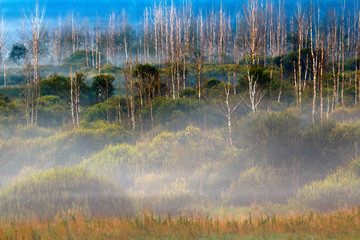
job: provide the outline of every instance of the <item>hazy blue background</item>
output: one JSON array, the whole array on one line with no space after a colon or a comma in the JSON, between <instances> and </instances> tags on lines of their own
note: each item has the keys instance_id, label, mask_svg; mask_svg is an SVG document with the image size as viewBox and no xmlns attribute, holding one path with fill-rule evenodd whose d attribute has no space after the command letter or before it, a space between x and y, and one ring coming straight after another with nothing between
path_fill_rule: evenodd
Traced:
<instances>
[{"instance_id":1,"label":"hazy blue background","mask_svg":"<svg viewBox=\"0 0 360 240\"><path fill-rule=\"evenodd\" d=\"M46 17L49 19L57 19L60 14L63 17L70 15L73 11L79 17L84 18L95 19L96 16L104 17L114 10L121 12L124 8L129 15L130 21L134 22L139 20L146 6L152 6L154 1L152 0L39 0L40 4L46 6ZM21 17L24 12L32 8L34 1L32 0L0 0L0 7L4 12L9 22ZM206 10L213 7L217 9L220 3L218 0L193 0L192 2L195 12L199 9ZM223 4L226 10L233 14L235 13L236 9L241 10L244 0L222 0ZM342 0L319 0L322 9L326 9L328 7L333 7L338 8ZM290 14L293 10L297 0L286 0L285 2L287 10ZM353 8L355 0L347 0L347 9L351 11ZM182 5L184 0L174 0L175 5ZM172 0L162 1L170 4Z\"/></svg>"}]
</instances>

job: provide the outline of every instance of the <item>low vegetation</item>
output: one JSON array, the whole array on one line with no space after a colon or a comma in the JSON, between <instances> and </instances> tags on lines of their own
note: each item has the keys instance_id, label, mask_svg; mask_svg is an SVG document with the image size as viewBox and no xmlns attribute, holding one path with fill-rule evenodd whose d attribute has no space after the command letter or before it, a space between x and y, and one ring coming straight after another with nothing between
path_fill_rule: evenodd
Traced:
<instances>
[{"instance_id":1,"label":"low vegetation","mask_svg":"<svg viewBox=\"0 0 360 240\"><path fill-rule=\"evenodd\" d=\"M263 216L256 218L249 216L241 218L229 219L225 219L209 216L183 216L173 217L169 215L166 217L161 217L145 212L133 218L122 217L114 218L89 218L76 214L72 214L65 218L58 217L53 222L36 220L11 222L11 224L2 224L0 227L0 238L7 239L19 238L28 239L96 239L100 238L105 239L244 239L248 240L255 239L272 239L276 240L289 239L315 239L319 240L336 239L357 239L359 235L360 210L356 208L325 214L316 214L312 213L288 217L274 216Z\"/></svg>"}]
</instances>

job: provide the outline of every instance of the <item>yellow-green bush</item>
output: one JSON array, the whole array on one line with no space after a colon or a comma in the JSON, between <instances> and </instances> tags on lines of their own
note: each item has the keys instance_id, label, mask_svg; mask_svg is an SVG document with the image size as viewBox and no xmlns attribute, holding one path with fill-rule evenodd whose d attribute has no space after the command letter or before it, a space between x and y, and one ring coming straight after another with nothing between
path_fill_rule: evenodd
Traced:
<instances>
[{"instance_id":1,"label":"yellow-green bush","mask_svg":"<svg viewBox=\"0 0 360 240\"><path fill-rule=\"evenodd\" d=\"M83 126L75 130L64 132L59 132L49 137L40 137L27 139L19 138L13 138L8 140L6 145L2 148L1 161L2 166L8 170L0 176L4 180L15 175L25 166L33 167L43 169L47 169L57 165L66 166L73 166L82 162L82 160L90 157L94 153L102 150L105 146L132 142L133 140L133 134L123 129L121 126L108 124L103 122L98 122ZM51 133L45 130L31 127L18 130L20 135L24 136L35 135L45 136Z\"/></svg>"},{"instance_id":2,"label":"yellow-green bush","mask_svg":"<svg viewBox=\"0 0 360 240\"><path fill-rule=\"evenodd\" d=\"M110 145L103 150L93 155L88 159L87 159L82 162L82 166L96 173L106 176L110 177L116 181L126 186L133 182L135 175L140 171L141 163L142 156L140 151L134 146L124 144L115 146Z\"/></svg>"},{"instance_id":3,"label":"yellow-green bush","mask_svg":"<svg viewBox=\"0 0 360 240\"><path fill-rule=\"evenodd\" d=\"M136 202L138 207L147 209L158 214L170 214L168 213L176 214L182 211L188 210L195 202L195 197L194 192L189 189L189 185L185 178L180 176L181 174L174 172L164 172L162 173L152 173L137 177L134 182L134 185L131 192L132 199Z\"/></svg>"},{"instance_id":4,"label":"yellow-green bush","mask_svg":"<svg viewBox=\"0 0 360 240\"><path fill-rule=\"evenodd\" d=\"M344 107L340 107L336 109L332 112L330 114L330 118L334 120L339 122L350 121L358 121L360 118L360 108L358 105L357 107L351 108Z\"/></svg>"},{"instance_id":5,"label":"yellow-green bush","mask_svg":"<svg viewBox=\"0 0 360 240\"><path fill-rule=\"evenodd\" d=\"M216 155L213 160L203 161L201 165L193 171L192 175L189 178L189 182L191 189L195 190L203 200L216 201L221 200L221 193L229 187L231 183L238 177L240 173L247 169L251 166L251 158L247 151L234 148L228 148L220 152Z\"/></svg>"},{"instance_id":6,"label":"yellow-green bush","mask_svg":"<svg viewBox=\"0 0 360 240\"><path fill-rule=\"evenodd\" d=\"M18 218L27 217L52 218L59 214L65 214L71 211L78 211L84 214L95 216L119 216L132 213L132 208L127 199L125 192L108 180L90 173L83 168L79 167L72 168L68 167L62 168L58 167L47 171L34 173L7 186L0 191L0 210L2 218Z\"/></svg>"},{"instance_id":7,"label":"yellow-green bush","mask_svg":"<svg viewBox=\"0 0 360 240\"><path fill-rule=\"evenodd\" d=\"M287 198L293 191L291 191L291 181L283 177L285 175L278 170L268 167L253 167L241 173L237 179L232 183L227 191L223 195L223 199L227 204L231 205L235 205L248 206L254 203L263 203L271 201L274 202L286 202Z\"/></svg>"},{"instance_id":8,"label":"yellow-green bush","mask_svg":"<svg viewBox=\"0 0 360 240\"><path fill-rule=\"evenodd\" d=\"M141 148L147 161L150 170L157 170L155 171L163 170L176 169L183 172L192 170L200 165L205 159L215 159L217 155L222 151L224 144L223 139L210 134L206 135L198 128L189 125L185 130L174 133L168 132L164 132L154 138L150 144L146 144Z\"/></svg>"},{"instance_id":9,"label":"yellow-green bush","mask_svg":"<svg viewBox=\"0 0 360 240\"><path fill-rule=\"evenodd\" d=\"M357 206L360 202L360 173L359 171L360 159L359 159L352 162L348 168L343 168L338 170L334 173L329 175L323 180L317 181L307 185L302 189L299 192L294 199L290 200L290 204L302 209L312 209L322 211L336 210L340 208Z\"/></svg>"},{"instance_id":10,"label":"yellow-green bush","mask_svg":"<svg viewBox=\"0 0 360 240\"><path fill-rule=\"evenodd\" d=\"M45 128L39 127L33 125L27 126L22 126L20 125L15 128L15 132L14 135L20 138L28 139L33 138L40 138L40 137L44 138L52 136L54 134L54 130L49 128Z\"/></svg>"}]
</instances>

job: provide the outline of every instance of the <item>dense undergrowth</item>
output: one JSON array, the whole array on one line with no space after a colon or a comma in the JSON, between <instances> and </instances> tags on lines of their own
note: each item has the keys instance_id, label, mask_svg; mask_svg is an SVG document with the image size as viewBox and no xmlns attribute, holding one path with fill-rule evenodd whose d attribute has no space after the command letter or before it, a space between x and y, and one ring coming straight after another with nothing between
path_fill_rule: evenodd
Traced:
<instances>
[{"instance_id":1,"label":"dense undergrowth","mask_svg":"<svg viewBox=\"0 0 360 240\"><path fill-rule=\"evenodd\" d=\"M5 147L2 151L2 164L8 171L2 175L3 186L0 195L0 205L4 212L3 217L21 218L31 216L42 218L53 218L58 213L77 210L85 214L93 215L111 213L110 209L97 205L97 199L119 206L119 215L133 214L145 208L159 215L195 212L219 206L228 207L246 207L256 203L260 205L277 204L282 208L300 212L317 211L322 212L333 211L339 208L357 206L360 200L359 188L360 184L359 161L356 156L360 134L360 126L356 123L350 122L342 123L329 120L313 124L306 121L290 111L283 112L260 112L242 117L235 124L233 147L226 141L226 129L220 128L204 131L191 125L181 131L165 131L155 136L134 140L139 137L132 134L118 125L103 122L83 123L79 129L62 132L54 132L40 128L28 129L20 127L11 130L18 136L1 140ZM116 205L118 193L125 199L132 203L132 207ZM57 195L61 200L55 200Z\"/></svg>"}]
</instances>

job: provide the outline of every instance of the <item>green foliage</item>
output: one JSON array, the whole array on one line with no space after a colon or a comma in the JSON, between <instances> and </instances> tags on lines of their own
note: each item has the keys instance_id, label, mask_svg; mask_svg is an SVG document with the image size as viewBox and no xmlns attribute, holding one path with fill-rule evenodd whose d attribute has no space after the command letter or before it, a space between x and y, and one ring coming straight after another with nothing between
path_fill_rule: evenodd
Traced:
<instances>
[{"instance_id":1,"label":"green foliage","mask_svg":"<svg viewBox=\"0 0 360 240\"><path fill-rule=\"evenodd\" d=\"M335 152L337 153L338 161L340 160L341 164L343 165L347 165L352 157L354 157L354 153L356 153L357 145L360 141L360 128L359 124L355 124L347 123L345 124L338 124L333 130L330 135L330 141Z\"/></svg>"},{"instance_id":2,"label":"green foliage","mask_svg":"<svg viewBox=\"0 0 360 240\"><path fill-rule=\"evenodd\" d=\"M69 105L63 100L60 97L51 95L47 95L40 98L39 102L38 115L38 126L43 127L53 127L55 128L61 125L65 120L70 118L70 114Z\"/></svg>"},{"instance_id":3,"label":"green foliage","mask_svg":"<svg viewBox=\"0 0 360 240\"><path fill-rule=\"evenodd\" d=\"M212 157L208 156L205 162L203 158L201 164L198 168L196 168L192 175L189 179L189 182L191 189L198 193L201 193L196 196L206 202L219 202L222 200L223 203L227 203L225 199L221 199L221 195L230 185L234 179L238 178L239 174L247 169L251 166L251 158L247 151L234 148L227 148L223 150L214 154ZM201 189L198 187L201 186Z\"/></svg>"},{"instance_id":4,"label":"green foliage","mask_svg":"<svg viewBox=\"0 0 360 240\"><path fill-rule=\"evenodd\" d=\"M68 99L70 96L70 85L68 77L61 76L56 74L52 74L46 79L40 81L40 91L42 96L49 95L54 95L59 96L64 99Z\"/></svg>"},{"instance_id":5,"label":"green foliage","mask_svg":"<svg viewBox=\"0 0 360 240\"><path fill-rule=\"evenodd\" d=\"M360 107L356 106L358 107L351 108L341 107L336 108L333 112L330 113L330 118L338 122L354 121L358 121L360 117Z\"/></svg>"},{"instance_id":6,"label":"green foliage","mask_svg":"<svg viewBox=\"0 0 360 240\"><path fill-rule=\"evenodd\" d=\"M108 121L111 122L118 122L119 124L119 110L122 119L127 117L127 107L126 109L127 99L123 97L121 97L113 96L107 101L103 103L99 103L92 106L87 109L83 121L88 122L94 122L103 120L103 121L107 120L106 106L108 108L109 113L109 117Z\"/></svg>"},{"instance_id":7,"label":"green foliage","mask_svg":"<svg viewBox=\"0 0 360 240\"><path fill-rule=\"evenodd\" d=\"M215 78L211 78L211 79L206 80L204 84L201 86L204 88L212 88L217 86L221 84L222 83Z\"/></svg>"},{"instance_id":8,"label":"green foliage","mask_svg":"<svg viewBox=\"0 0 360 240\"><path fill-rule=\"evenodd\" d=\"M104 176L111 177L115 182L120 183L124 186L128 186L134 181L134 177L140 172L141 162L142 156L140 151L135 147L127 144L124 144L115 146L110 145L103 150L93 155L88 159L84 160L81 165L93 172Z\"/></svg>"},{"instance_id":9,"label":"green foliage","mask_svg":"<svg viewBox=\"0 0 360 240\"><path fill-rule=\"evenodd\" d=\"M359 58L357 61L356 58L350 58L352 59L347 59L344 64L344 69L347 71L355 71L356 67L356 62L359 62Z\"/></svg>"},{"instance_id":10,"label":"green foliage","mask_svg":"<svg viewBox=\"0 0 360 240\"><path fill-rule=\"evenodd\" d=\"M46 79L40 81L40 91L42 96L51 95L57 96L64 100L69 106L71 99L70 93L71 95L71 87L70 78L53 73ZM92 97L92 93L90 87L85 83L86 78L84 74L76 72L74 79L73 91L75 92L75 87L77 87L79 91L80 95L80 104L87 106L89 102Z\"/></svg>"},{"instance_id":11,"label":"green foliage","mask_svg":"<svg viewBox=\"0 0 360 240\"><path fill-rule=\"evenodd\" d=\"M51 136L55 134L54 133L53 129L46 128L35 126L17 126L14 134L15 136L23 139L42 138L46 138Z\"/></svg>"},{"instance_id":12,"label":"green foliage","mask_svg":"<svg viewBox=\"0 0 360 240\"><path fill-rule=\"evenodd\" d=\"M282 55L283 61L283 66L285 74L289 75L293 73L294 65L294 61L297 65L298 59L298 53L299 52L295 51L283 56ZM304 61L301 61L301 65L303 70L304 70L305 72L307 59L308 59L308 62L309 66L312 66L312 64L311 49L309 48L305 48L301 50L301 59ZM279 66L280 66L280 57L279 57L275 59L275 63Z\"/></svg>"},{"instance_id":13,"label":"green foliage","mask_svg":"<svg viewBox=\"0 0 360 240\"><path fill-rule=\"evenodd\" d=\"M64 59L64 64L71 64L76 68L80 68L85 67L87 66L86 51L84 50L79 50L81 51L77 51L73 54L68 57L69 58ZM106 58L105 55L101 54L101 58L102 62L106 62ZM98 53L96 52L93 53L95 54L93 55L98 56ZM89 57L88 61L90 61L90 56L88 52ZM90 62L89 63L90 65Z\"/></svg>"},{"instance_id":14,"label":"green foliage","mask_svg":"<svg viewBox=\"0 0 360 240\"><path fill-rule=\"evenodd\" d=\"M265 203L269 201L276 202L282 202L286 199L289 194L288 190L290 186L286 182L283 174L274 168L261 166L263 167L253 167L246 171L240 173L239 177L231 184L228 190L224 193L223 198L228 204L233 205L249 206L254 203Z\"/></svg>"},{"instance_id":15,"label":"green foliage","mask_svg":"<svg viewBox=\"0 0 360 240\"><path fill-rule=\"evenodd\" d=\"M25 59L28 52L28 51L24 45L25 44L18 43L13 45L9 55L10 62L11 61L20 65Z\"/></svg>"},{"instance_id":16,"label":"green foliage","mask_svg":"<svg viewBox=\"0 0 360 240\"><path fill-rule=\"evenodd\" d=\"M211 135L206 136L196 127L189 126L184 130L176 133L164 132L157 136L151 143L146 146L143 146L146 152L144 153L146 157L148 166L147 169L156 171L174 169L179 169L183 171L188 171L199 166L201 162L193 160L195 159L205 159L212 158L218 154L215 154L221 150L223 141L219 138Z\"/></svg>"},{"instance_id":17,"label":"green foliage","mask_svg":"<svg viewBox=\"0 0 360 240\"><path fill-rule=\"evenodd\" d=\"M19 180L0 190L0 210L2 213L2 218L14 218L33 217L49 219L54 217L58 214L66 214L70 211L77 211L87 215L98 216L119 216L132 213L132 209L123 190L104 178L99 177L90 173L81 167L76 167L72 168L68 167L62 168L58 167L47 171L34 173L29 176Z\"/></svg>"},{"instance_id":18,"label":"green foliage","mask_svg":"<svg viewBox=\"0 0 360 240\"><path fill-rule=\"evenodd\" d=\"M133 76L136 77L141 77L141 78L145 83L149 78L150 80L154 77L159 74L157 68L149 64L138 64L135 68L133 72Z\"/></svg>"},{"instance_id":19,"label":"green foliage","mask_svg":"<svg viewBox=\"0 0 360 240\"><path fill-rule=\"evenodd\" d=\"M126 130L121 126L117 125L109 124L99 121L101 122L90 123L86 123L80 128L74 131L71 131L57 136L52 140L54 141L52 147L55 147L54 156L57 163L63 165L70 164L72 165L80 162L82 158L89 157L90 154L99 151L108 145L113 144L118 144L126 142L130 143L134 141L133 134Z\"/></svg>"},{"instance_id":20,"label":"green foliage","mask_svg":"<svg viewBox=\"0 0 360 240\"><path fill-rule=\"evenodd\" d=\"M334 173L329 175L323 180L317 181L305 186L296 196L296 197L289 202L297 207L308 208L323 211L335 210L344 207L353 207L357 206L360 200L360 187L359 164L360 160L359 159L352 162L348 168L338 170Z\"/></svg>"},{"instance_id":21,"label":"green foliage","mask_svg":"<svg viewBox=\"0 0 360 240\"><path fill-rule=\"evenodd\" d=\"M247 148L256 155L259 161L267 160L273 166L281 168L283 167L288 168L293 164L293 159L298 154L299 150L298 146L301 142L301 129L300 119L288 112L283 113L279 112L269 113L260 112L260 113L248 115L238 122L236 132L239 140L237 144L245 146Z\"/></svg>"},{"instance_id":22,"label":"green foliage","mask_svg":"<svg viewBox=\"0 0 360 240\"><path fill-rule=\"evenodd\" d=\"M103 102L111 97L113 93L114 89L113 83L115 80L114 76L106 74L101 74L103 75L98 75L94 77L92 84L92 87L94 91L96 94L96 99L98 103Z\"/></svg>"},{"instance_id":23,"label":"green foliage","mask_svg":"<svg viewBox=\"0 0 360 240\"><path fill-rule=\"evenodd\" d=\"M204 120L204 116L206 113L207 123L209 128L215 126L219 125L223 121L223 117L219 115L218 111L214 108L208 107L206 102L203 101L199 102L199 100L195 98L181 98L176 99L156 98L153 103L153 107L154 121L161 131L167 130L170 131L175 131L185 129L189 124L199 127L203 128ZM150 107L148 106L142 110L143 115L143 119L147 124L144 126L150 126Z\"/></svg>"},{"instance_id":24,"label":"green foliage","mask_svg":"<svg viewBox=\"0 0 360 240\"><path fill-rule=\"evenodd\" d=\"M322 123L314 124L307 127L302 133L302 142L299 148L303 161L303 167L305 167L310 179L314 177L309 176L312 175L312 176L323 173L319 175L322 177L324 173L340 164L339 161L340 157L338 154L339 152L337 147L339 142L334 143L331 139L332 133L336 127L336 123L332 121L323 121Z\"/></svg>"},{"instance_id":25,"label":"green foliage","mask_svg":"<svg viewBox=\"0 0 360 240\"><path fill-rule=\"evenodd\" d=\"M95 105L94 105L87 109L87 112L85 116L84 117L84 121L89 122L96 122L102 120L106 120L106 104L104 103L99 103Z\"/></svg>"},{"instance_id":26,"label":"green foliage","mask_svg":"<svg viewBox=\"0 0 360 240\"><path fill-rule=\"evenodd\" d=\"M101 68L101 72L104 74L111 74L116 76L121 75L121 73L122 69L119 67L113 65L107 64L105 65Z\"/></svg>"},{"instance_id":27,"label":"green foliage","mask_svg":"<svg viewBox=\"0 0 360 240\"><path fill-rule=\"evenodd\" d=\"M283 113L259 113L247 116L238 122L235 133L239 139L235 141L239 146L243 146L249 149L260 163L265 159L272 166L280 168L294 168L294 162L296 167L308 172L306 179L317 178L322 176L330 170L347 163L352 158L356 148L355 143L360 141L360 136L359 134L360 128L357 124L339 124L329 121L325 121L303 127L299 118L289 112Z\"/></svg>"},{"instance_id":28,"label":"green foliage","mask_svg":"<svg viewBox=\"0 0 360 240\"><path fill-rule=\"evenodd\" d=\"M191 98L196 96L196 89L191 87L188 87L186 88L180 92L180 97L183 98Z\"/></svg>"},{"instance_id":29,"label":"green foliage","mask_svg":"<svg viewBox=\"0 0 360 240\"><path fill-rule=\"evenodd\" d=\"M133 193L132 191L131 196L139 202L141 202L146 209L150 209L157 214L165 215L166 214L178 214L179 212L183 212L187 210L194 204L195 200L193 193L189 188L188 184L185 178L180 177L176 177L176 174L164 173L151 173L141 177L136 178L134 182ZM142 195L143 192L146 195Z\"/></svg>"},{"instance_id":30,"label":"green foliage","mask_svg":"<svg viewBox=\"0 0 360 240\"><path fill-rule=\"evenodd\" d=\"M3 166L9 171L3 174L4 179L17 173L25 166L29 166L42 169L59 165L64 166L72 166L79 163L84 159L89 157L94 153L102 150L105 146L113 144L134 143L134 134L126 130L121 126L108 124L105 122L96 122L94 123L84 123L83 126L75 130L62 133L53 134L50 130L38 129L34 130L31 128L20 129L15 132L19 137L23 137L23 139L15 138L10 141L3 150L2 154ZM21 146L21 148L14 148L14 146ZM30 139L27 138L34 137Z\"/></svg>"},{"instance_id":31,"label":"green foliage","mask_svg":"<svg viewBox=\"0 0 360 240\"><path fill-rule=\"evenodd\" d=\"M20 111L19 107L14 103L11 101L9 97L0 93L0 116L3 117L17 117Z\"/></svg>"},{"instance_id":32,"label":"green foliage","mask_svg":"<svg viewBox=\"0 0 360 240\"><path fill-rule=\"evenodd\" d=\"M263 66L259 65L255 65L257 66L251 66L250 70L250 74L254 77L254 82L255 80L257 81L257 85L256 85L258 90L260 89L267 90L271 84L272 81L270 77L270 72L266 70ZM249 85L247 77L245 73L241 75L237 88L239 91L243 91L248 89L248 85Z\"/></svg>"}]
</instances>

